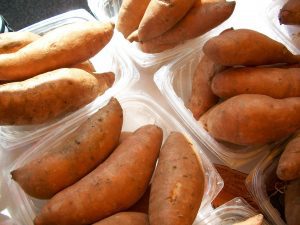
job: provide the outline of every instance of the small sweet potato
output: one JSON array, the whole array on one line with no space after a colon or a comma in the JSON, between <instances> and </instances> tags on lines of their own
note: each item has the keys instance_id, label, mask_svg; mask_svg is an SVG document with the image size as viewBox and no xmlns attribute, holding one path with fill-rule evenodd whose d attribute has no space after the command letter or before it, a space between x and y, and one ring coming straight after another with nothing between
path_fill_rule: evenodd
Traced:
<instances>
[{"instance_id":1,"label":"small sweet potato","mask_svg":"<svg viewBox=\"0 0 300 225\"><path fill-rule=\"evenodd\" d=\"M89 174L73 185L56 194L50 201L49 200L34 220L34 225L75 225L85 225L92 224L116 213L125 210L137 202L146 190L154 170L162 141L163 136L162 129L154 125L147 125L138 129L129 137L122 142L105 161Z\"/></svg>"},{"instance_id":2,"label":"small sweet potato","mask_svg":"<svg viewBox=\"0 0 300 225\"><path fill-rule=\"evenodd\" d=\"M158 164L153 176L153 180L151 185L149 211L149 220L151 225L191 225L194 221L200 207L204 191L205 177L201 161L198 154L193 148L191 143L187 140L183 134L176 132L172 132L165 142L160 152Z\"/></svg>"},{"instance_id":3,"label":"small sweet potato","mask_svg":"<svg viewBox=\"0 0 300 225\"><path fill-rule=\"evenodd\" d=\"M92 63L88 60L85 61L74 65L73 64L72 68L76 68L84 70L90 73L96 72L95 71L95 69Z\"/></svg>"},{"instance_id":4,"label":"small sweet potato","mask_svg":"<svg viewBox=\"0 0 300 225\"><path fill-rule=\"evenodd\" d=\"M253 30L245 29L239 29L237 30L229 30L223 33L218 36L212 38L205 43L203 47L203 52L216 63L227 66L242 65L248 66L265 65L280 63L287 63L291 64L300 62L300 55L294 55L281 43L274 40L263 34Z\"/></svg>"},{"instance_id":5,"label":"small sweet potato","mask_svg":"<svg viewBox=\"0 0 300 225\"><path fill-rule=\"evenodd\" d=\"M31 32L25 32L18 31L20 32L11 32L1 33L0 36L0 54L4 54L11 53L15 52L27 45L40 38L40 36Z\"/></svg>"},{"instance_id":6,"label":"small sweet potato","mask_svg":"<svg viewBox=\"0 0 300 225\"><path fill-rule=\"evenodd\" d=\"M287 180L300 179L300 134L299 134L289 141L284 150L280 158L276 172L279 179L283 180Z\"/></svg>"},{"instance_id":7,"label":"small sweet potato","mask_svg":"<svg viewBox=\"0 0 300 225\"><path fill-rule=\"evenodd\" d=\"M225 99L241 94L258 94L267 95L271 97L276 98L300 97L300 68L280 68L258 67L244 67L242 68L235 68L223 71L218 73L213 77L212 81L211 88L214 94L224 99Z\"/></svg>"},{"instance_id":8,"label":"small sweet potato","mask_svg":"<svg viewBox=\"0 0 300 225\"><path fill-rule=\"evenodd\" d=\"M132 212L120 212L102 220L92 225L149 225L149 222L148 215L144 213Z\"/></svg>"},{"instance_id":9,"label":"small sweet potato","mask_svg":"<svg viewBox=\"0 0 300 225\"><path fill-rule=\"evenodd\" d=\"M209 113L207 117L207 128L209 133L215 138L219 140L239 145L256 145L265 144L279 140L288 136L300 129L300 98L298 97L282 99L275 99L265 95L249 94L243 94L231 98L215 106Z\"/></svg>"},{"instance_id":10,"label":"small sweet potato","mask_svg":"<svg viewBox=\"0 0 300 225\"><path fill-rule=\"evenodd\" d=\"M109 72L99 73L94 72L93 74L96 78L98 81L99 86L100 90L98 95L102 95L105 91L111 87L112 87L113 84L115 80L115 74L113 72Z\"/></svg>"},{"instance_id":11,"label":"small sweet potato","mask_svg":"<svg viewBox=\"0 0 300 225\"><path fill-rule=\"evenodd\" d=\"M279 18L280 24L293 25L300 25L300 1L298 0L288 0L283 6L280 11L279 14Z\"/></svg>"},{"instance_id":12,"label":"small sweet potato","mask_svg":"<svg viewBox=\"0 0 300 225\"><path fill-rule=\"evenodd\" d=\"M5 84L0 86L0 125L22 125L39 124L47 122L58 117L74 111L93 101L97 96L99 92L99 87L97 79L92 75L83 70L72 68L68 69L64 68L45 73L24 81Z\"/></svg>"},{"instance_id":13,"label":"small sweet potato","mask_svg":"<svg viewBox=\"0 0 300 225\"><path fill-rule=\"evenodd\" d=\"M258 214L258 215L253 216L242 222L235 223L232 225L262 225L263 223L263 216L262 214Z\"/></svg>"},{"instance_id":14,"label":"small sweet potato","mask_svg":"<svg viewBox=\"0 0 300 225\"><path fill-rule=\"evenodd\" d=\"M285 206L285 213L286 221L288 225L299 225L300 217L300 179L298 179L290 182L287 186L287 188L285 192L285 200L284 198Z\"/></svg>"}]
</instances>

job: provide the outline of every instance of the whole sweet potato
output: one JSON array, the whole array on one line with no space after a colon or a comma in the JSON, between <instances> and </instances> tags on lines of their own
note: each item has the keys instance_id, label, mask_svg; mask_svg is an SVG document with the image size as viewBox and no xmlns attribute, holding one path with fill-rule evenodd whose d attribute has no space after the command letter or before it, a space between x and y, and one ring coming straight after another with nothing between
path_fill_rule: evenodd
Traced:
<instances>
[{"instance_id":1,"label":"whole sweet potato","mask_svg":"<svg viewBox=\"0 0 300 225\"><path fill-rule=\"evenodd\" d=\"M40 36L31 32L25 32L18 31L20 32L11 32L1 33L0 36L0 54L4 54L11 53L15 52L27 45L40 38Z\"/></svg>"},{"instance_id":2,"label":"whole sweet potato","mask_svg":"<svg viewBox=\"0 0 300 225\"><path fill-rule=\"evenodd\" d=\"M193 148L190 142L185 137L183 134L176 132L172 132L165 142L160 152L158 164L153 176L153 180L151 185L149 211L149 220L151 225L192 225L200 207L204 191L204 187L205 179L202 164L198 154Z\"/></svg>"},{"instance_id":3,"label":"whole sweet potato","mask_svg":"<svg viewBox=\"0 0 300 225\"><path fill-rule=\"evenodd\" d=\"M212 136L218 140L224 141L240 145L255 145L264 144L279 140L288 136L300 129L300 98L298 97L282 99L275 99L265 95L249 94L243 94L231 98L214 107L208 114L206 123L208 131Z\"/></svg>"},{"instance_id":4,"label":"whole sweet potato","mask_svg":"<svg viewBox=\"0 0 300 225\"><path fill-rule=\"evenodd\" d=\"M283 6L280 11L279 14L279 18L280 24L293 25L300 25L300 1L298 0L288 0Z\"/></svg>"},{"instance_id":5,"label":"whole sweet potato","mask_svg":"<svg viewBox=\"0 0 300 225\"><path fill-rule=\"evenodd\" d=\"M132 212L122 212L113 215L98 222L92 225L149 225L149 222L148 215L144 213Z\"/></svg>"},{"instance_id":6,"label":"whole sweet potato","mask_svg":"<svg viewBox=\"0 0 300 225\"><path fill-rule=\"evenodd\" d=\"M203 49L204 53L215 62L222 65L228 66L241 65L250 66L261 65L265 65L279 63L287 63L291 64L300 62L300 55L293 55L283 44L272 39L265 35L253 30L245 29L239 29L237 30L229 30L223 33L218 36L214 37L209 40L204 44Z\"/></svg>"},{"instance_id":7,"label":"whole sweet potato","mask_svg":"<svg viewBox=\"0 0 300 225\"><path fill-rule=\"evenodd\" d=\"M242 68L236 68L223 71L218 73L213 77L212 81L211 88L214 94L224 99L241 94L258 94L267 95L274 98L300 97L300 68L284 68L250 67L244 67Z\"/></svg>"},{"instance_id":8,"label":"whole sweet potato","mask_svg":"<svg viewBox=\"0 0 300 225\"><path fill-rule=\"evenodd\" d=\"M99 92L99 87L97 79L92 75L82 70L73 68L69 69L60 69L45 73L24 81L5 84L0 86L0 125L19 125L40 124L74 111L89 103L96 98Z\"/></svg>"},{"instance_id":9,"label":"whole sweet potato","mask_svg":"<svg viewBox=\"0 0 300 225\"><path fill-rule=\"evenodd\" d=\"M109 157L92 172L73 185L56 194L42 209L33 222L36 225L88 225L126 209L133 205L143 194L146 190L151 178L159 152L163 135L161 129L154 125L146 125L137 130L120 144Z\"/></svg>"},{"instance_id":10,"label":"whole sweet potato","mask_svg":"<svg viewBox=\"0 0 300 225\"><path fill-rule=\"evenodd\" d=\"M181 20L197 0L171 0L167 1L163 0L151 0L139 25L138 32L138 36L140 41L146 41L156 37L162 34L173 27L175 24Z\"/></svg>"},{"instance_id":11,"label":"whole sweet potato","mask_svg":"<svg viewBox=\"0 0 300 225\"><path fill-rule=\"evenodd\" d=\"M49 32L42 37L14 53L0 55L0 80L20 80L32 77L32 76L52 70L64 67L70 67L76 64L84 61L95 55L97 53L110 41L113 33L113 25L109 23L92 22L81 22L63 26Z\"/></svg>"},{"instance_id":12,"label":"whole sweet potato","mask_svg":"<svg viewBox=\"0 0 300 225\"><path fill-rule=\"evenodd\" d=\"M285 206L285 214L286 220L288 225L298 225L300 220L300 179L298 179L290 182L287 186L287 188L285 192L285 200L284 198Z\"/></svg>"},{"instance_id":13,"label":"whole sweet potato","mask_svg":"<svg viewBox=\"0 0 300 225\"><path fill-rule=\"evenodd\" d=\"M109 72L99 73L94 72L93 74L96 78L98 81L99 86L100 90L99 94L97 95L102 95L105 91L111 87L112 87L113 84L115 80L115 74L113 72Z\"/></svg>"},{"instance_id":14,"label":"whole sweet potato","mask_svg":"<svg viewBox=\"0 0 300 225\"><path fill-rule=\"evenodd\" d=\"M106 159L118 144L122 126L123 119L122 114L122 108L116 99L112 99L108 104L89 118L78 128L62 142L46 152L40 155L25 165L11 172L13 178L22 188L26 193L36 198L47 199L53 197L56 193L73 184L90 172L97 166Z\"/></svg>"},{"instance_id":15,"label":"whole sweet potato","mask_svg":"<svg viewBox=\"0 0 300 225\"><path fill-rule=\"evenodd\" d=\"M242 222L235 223L232 225L262 225L263 223L263 216L262 214L258 214L258 215L253 216Z\"/></svg>"},{"instance_id":16,"label":"whole sweet potato","mask_svg":"<svg viewBox=\"0 0 300 225\"><path fill-rule=\"evenodd\" d=\"M295 136L292 140L289 141L284 150L280 158L276 173L277 173L278 178L282 180L287 180L300 179L300 134L297 135L299 136Z\"/></svg>"}]
</instances>

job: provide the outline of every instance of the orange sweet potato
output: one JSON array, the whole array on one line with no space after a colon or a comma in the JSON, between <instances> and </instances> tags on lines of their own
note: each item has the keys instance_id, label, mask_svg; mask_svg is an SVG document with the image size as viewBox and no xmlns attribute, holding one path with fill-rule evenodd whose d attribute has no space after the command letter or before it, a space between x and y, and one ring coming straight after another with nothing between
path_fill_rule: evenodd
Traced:
<instances>
[{"instance_id":1,"label":"orange sweet potato","mask_svg":"<svg viewBox=\"0 0 300 225\"><path fill-rule=\"evenodd\" d=\"M208 114L206 123L208 131L212 136L218 140L224 141L240 145L255 145L264 144L279 140L288 136L300 129L300 98L298 97L282 99L275 99L265 95L249 94L243 94L231 98L214 107Z\"/></svg>"},{"instance_id":2,"label":"orange sweet potato","mask_svg":"<svg viewBox=\"0 0 300 225\"><path fill-rule=\"evenodd\" d=\"M203 49L204 53L215 62L222 65L228 66L241 65L250 66L261 65L265 65L279 63L287 63L291 64L300 62L300 55L293 55L283 44L272 39L265 35L260 33L253 30L245 29L239 29L237 30L229 30L223 33L218 36L214 37L209 40L204 44Z\"/></svg>"},{"instance_id":3,"label":"orange sweet potato","mask_svg":"<svg viewBox=\"0 0 300 225\"><path fill-rule=\"evenodd\" d=\"M204 174L200 158L183 134L176 132L172 132L165 142L160 152L158 164L153 176L153 181L151 185L149 211L149 220L151 225L191 225L194 221L200 207L204 191L204 185L205 181Z\"/></svg>"},{"instance_id":4,"label":"orange sweet potato","mask_svg":"<svg viewBox=\"0 0 300 225\"><path fill-rule=\"evenodd\" d=\"M86 225L91 224L130 207L141 197L146 190L151 178L159 152L163 135L161 129L154 125L146 125L137 130L120 144L108 158L93 171L78 182L55 195L42 209L33 222L36 225L75 225Z\"/></svg>"},{"instance_id":5,"label":"orange sweet potato","mask_svg":"<svg viewBox=\"0 0 300 225\"><path fill-rule=\"evenodd\" d=\"M298 0L288 0L283 6L279 13L279 18L280 24L293 25L300 25L300 1Z\"/></svg>"},{"instance_id":6,"label":"orange sweet potato","mask_svg":"<svg viewBox=\"0 0 300 225\"><path fill-rule=\"evenodd\" d=\"M92 63L88 60L85 61L74 65L71 67L74 68L82 69L90 73L96 72L95 71L95 69Z\"/></svg>"},{"instance_id":7,"label":"orange sweet potato","mask_svg":"<svg viewBox=\"0 0 300 225\"><path fill-rule=\"evenodd\" d=\"M98 222L92 225L149 225L149 222L148 215L144 213L132 212L122 212L113 215Z\"/></svg>"}]
</instances>

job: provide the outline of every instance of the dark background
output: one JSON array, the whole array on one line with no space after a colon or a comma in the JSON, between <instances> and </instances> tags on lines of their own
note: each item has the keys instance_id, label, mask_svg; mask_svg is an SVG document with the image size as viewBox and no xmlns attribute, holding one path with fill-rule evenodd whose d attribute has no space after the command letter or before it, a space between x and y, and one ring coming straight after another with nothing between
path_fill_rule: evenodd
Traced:
<instances>
[{"instance_id":1,"label":"dark background","mask_svg":"<svg viewBox=\"0 0 300 225\"><path fill-rule=\"evenodd\" d=\"M0 0L0 13L6 20L12 29L16 31L40 21L48 18L68 11L82 8L87 10L90 14L91 12L88 7L87 0Z\"/></svg>"}]
</instances>

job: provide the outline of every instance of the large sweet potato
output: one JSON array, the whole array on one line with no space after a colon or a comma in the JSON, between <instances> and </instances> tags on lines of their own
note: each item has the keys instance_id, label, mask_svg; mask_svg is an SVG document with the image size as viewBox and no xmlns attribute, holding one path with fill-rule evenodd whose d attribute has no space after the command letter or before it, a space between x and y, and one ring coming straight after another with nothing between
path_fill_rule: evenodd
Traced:
<instances>
[{"instance_id":1,"label":"large sweet potato","mask_svg":"<svg viewBox=\"0 0 300 225\"><path fill-rule=\"evenodd\" d=\"M98 222L92 225L149 225L149 222L148 215L144 213L132 212L122 212L113 215Z\"/></svg>"},{"instance_id":2,"label":"large sweet potato","mask_svg":"<svg viewBox=\"0 0 300 225\"><path fill-rule=\"evenodd\" d=\"M300 98L298 97L282 99L275 99L265 95L249 94L243 94L231 98L214 107L209 113L206 121L208 132L216 139L240 145L253 145L264 144L279 140L288 136L300 129Z\"/></svg>"},{"instance_id":3,"label":"large sweet potato","mask_svg":"<svg viewBox=\"0 0 300 225\"><path fill-rule=\"evenodd\" d=\"M105 162L101 164L93 171L78 182L55 195L42 209L33 222L36 225L86 225L94 223L100 220L130 207L141 197L146 190L152 175L160 149L163 135L161 129L154 125L147 125L140 128L118 146Z\"/></svg>"},{"instance_id":4,"label":"large sweet potato","mask_svg":"<svg viewBox=\"0 0 300 225\"><path fill-rule=\"evenodd\" d=\"M160 152L158 164L153 176L153 180L151 185L149 211L149 220L151 225L192 225L200 207L204 191L205 178L203 168L198 154L183 134L176 132L172 132L165 142Z\"/></svg>"},{"instance_id":5,"label":"large sweet potato","mask_svg":"<svg viewBox=\"0 0 300 225\"><path fill-rule=\"evenodd\" d=\"M300 217L300 179L298 179L290 182L287 186L287 188L285 192L285 200L284 198L285 206L285 214L286 220L288 225L299 225Z\"/></svg>"},{"instance_id":6,"label":"large sweet potato","mask_svg":"<svg viewBox=\"0 0 300 225\"><path fill-rule=\"evenodd\" d=\"M293 25L300 25L300 1L298 0L288 0L284 5L280 11L279 16L279 18L280 24Z\"/></svg>"}]
</instances>

